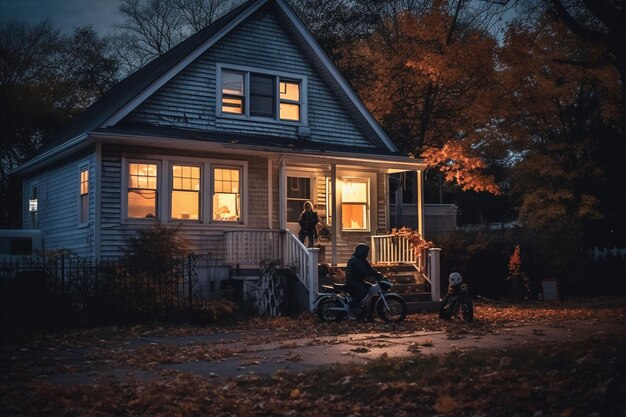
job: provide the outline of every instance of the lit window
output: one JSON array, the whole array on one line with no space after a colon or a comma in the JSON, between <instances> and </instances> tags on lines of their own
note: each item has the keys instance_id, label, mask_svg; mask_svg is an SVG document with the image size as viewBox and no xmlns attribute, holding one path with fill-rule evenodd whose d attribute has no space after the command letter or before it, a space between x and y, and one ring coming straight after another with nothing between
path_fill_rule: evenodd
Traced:
<instances>
[{"instance_id":1,"label":"lit window","mask_svg":"<svg viewBox=\"0 0 626 417\"><path fill-rule=\"evenodd\" d=\"M88 167L83 167L80 171L80 198L79 202L80 208L80 216L79 223L83 224L88 222L89 208L89 174Z\"/></svg>"},{"instance_id":2,"label":"lit window","mask_svg":"<svg viewBox=\"0 0 626 417\"><path fill-rule=\"evenodd\" d=\"M241 170L238 168L213 168L213 221L227 221L236 222L240 221L241 203Z\"/></svg>"},{"instance_id":3,"label":"lit window","mask_svg":"<svg viewBox=\"0 0 626 417\"><path fill-rule=\"evenodd\" d=\"M171 217L172 219L191 220L199 220L200 206L200 167L196 166L180 165L172 165Z\"/></svg>"},{"instance_id":4,"label":"lit window","mask_svg":"<svg viewBox=\"0 0 626 417\"><path fill-rule=\"evenodd\" d=\"M128 207L128 218L157 218L157 165L148 163L128 163L129 178L127 199Z\"/></svg>"},{"instance_id":5,"label":"lit window","mask_svg":"<svg viewBox=\"0 0 626 417\"><path fill-rule=\"evenodd\" d=\"M368 207L369 185L369 180L362 178L352 178L343 181L342 192L342 226L343 230L368 230Z\"/></svg>"},{"instance_id":6,"label":"lit window","mask_svg":"<svg viewBox=\"0 0 626 417\"><path fill-rule=\"evenodd\" d=\"M244 104L245 100L244 93L244 74L242 73L230 71L223 71L222 76L222 112L236 114L244 114L245 110Z\"/></svg>"},{"instance_id":7,"label":"lit window","mask_svg":"<svg viewBox=\"0 0 626 417\"><path fill-rule=\"evenodd\" d=\"M302 98L302 81L285 79L278 76L251 72L244 72L224 69L221 73L221 113L240 115L247 117L258 117L297 122L301 120Z\"/></svg>"},{"instance_id":8,"label":"lit window","mask_svg":"<svg viewBox=\"0 0 626 417\"><path fill-rule=\"evenodd\" d=\"M287 81L280 79L280 119L285 120L300 121L300 83L293 81Z\"/></svg>"}]
</instances>

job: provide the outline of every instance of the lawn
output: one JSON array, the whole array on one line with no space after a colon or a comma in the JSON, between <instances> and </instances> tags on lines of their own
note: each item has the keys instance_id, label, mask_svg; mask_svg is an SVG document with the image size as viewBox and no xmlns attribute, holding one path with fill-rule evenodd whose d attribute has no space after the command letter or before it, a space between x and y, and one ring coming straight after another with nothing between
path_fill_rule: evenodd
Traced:
<instances>
[{"instance_id":1,"label":"lawn","mask_svg":"<svg viewBox=\"0 0 626 417\"><path fill-rule=\"evenodd\" d=\"M270 319L255 318L222 326L199 327L175 325L124 326L15 335L3 348L0 364L0 416L274 416L278 415L307 416L329 415L380 416L448 415L453 416L626 416L626 371L625 366L626 334L605 335L576 342L562 342L541 346L514 346L496 350L456 351L428 357L416 349L413 355L403 358L380 357L366 365L346 365L304 373L278 372L267 378L252 374L243 378L216 380L180 371L160 371L157 378L97 378L97 370L104 366L152 370L155 364L219 359L233 354L234 345L225 344L206 346L149 345L134 349L123 342L141 336L166 336L174 339L197 334L240 333L243 337L239 346L267 341L287 343L297 337L317 337L356 333L386 332L390 335L422 331L443 331L452 336L465 333L482 334L498 332L505 327L540 324L563 326L570 322L583 321L592 325L608 321L624 323L626 316L626 304L624 298L588 298L552 303L531 303L512 305L477 301L475 323L458 321L442 322L432 313L411 315L405 323L391 326L380 323L320 323L312 316ZM96 382L77 386L50 383L47 375L93 369ZM86 351L90 354L77 361L78 353Z\"/></svg>"}]
</instances>

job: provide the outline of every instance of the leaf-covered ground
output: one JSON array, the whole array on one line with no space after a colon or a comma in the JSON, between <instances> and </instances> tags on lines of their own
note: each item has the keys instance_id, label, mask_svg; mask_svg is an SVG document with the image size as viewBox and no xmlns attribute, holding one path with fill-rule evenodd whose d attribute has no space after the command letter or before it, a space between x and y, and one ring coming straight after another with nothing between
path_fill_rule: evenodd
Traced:
<instances>
[{"instance_id":1,"label":"leaf-covered ground","mask_svg":"<svg viewBox=\"0 0 626 417\"><path fill-rule=\"evenodd\" d=\"M626 416L626 371L625 367L626 335L618 334L576 342L564 342L541 347L511 347L500 350L456 352L438 356L422 356L418 347L409 358L380 358L367 365L347 365L302 374L278 372L266 379L253 374L243 378L219 380L179 371L160 370L157 378L98 378L98 371L102 366L154 370L156 365L218 359L246 349L252 343L275 342L288 347L295 339L338 335L379 332L393 335L425 330L447 332L452 339L455 335L496 333L504 327L542 324L556 327L568 322L583 321L587 323L624 322L626 318L626 303L624 298L592 298L553 303L531 303L520 305L478 302L475 309L477 320L473 324L460 321L441 322L434 313L411 315L405 323L391 326L380 323L319 323L313 316L304 315L294 318L254 319L226 326L199 327L166 325L98 328L59 332L40 332L30 335L14 335L2 349L0 364L0 416L267 416L284 415L389 416L440 415L463 416ZM225 340L211 346L176 344L176 340L192 335L237 334L236 342ZM93 382L75 386L51 382L46 376L76 372L93 370ZM172 343L133 345L132 339L158 336L171 338Z\"/></svg>"}]
</instances>

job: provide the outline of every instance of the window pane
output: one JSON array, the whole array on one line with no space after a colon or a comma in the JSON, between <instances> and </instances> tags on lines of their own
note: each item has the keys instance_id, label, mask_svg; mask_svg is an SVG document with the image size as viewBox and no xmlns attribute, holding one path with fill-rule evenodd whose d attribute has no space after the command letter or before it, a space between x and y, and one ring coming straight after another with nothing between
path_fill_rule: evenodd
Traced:
<instances>
[{"instance_id":1,"label":"window pane","mask_svg":"<svg viewBox=\"0 0 626 417\"><path fill-rule=\"evenodd\" d=\"M287 222L298 222L301 211L302 213L304 203L308 199L289 199L287 202Z\"/></svg>"},{"instance_id":2,"label":"window pane","mask_svg":"<svg viewBox=\"0 0 626 417\"><path fill-rule=\"evenodd\" d=\"M89 190L88 176L89 178L89 171L85 169L80 172L80 179L81 183L80 184L80 195L87 194Z\"/></svg>"},{"instance_id":3,"label":"window pane","mask_svg":"<svg viewBox=\"0 0 626 417\"><path fill-rule=\"evenodd\" d=\"M172 219L181 219L185 220L189 219L194 220L199 220L199 197L200 193L196 191L172 191L172 211L171 215Z\"/></svg>"},{"instance_id":4,"label":"window pane","mask_svg":"<svg viewBox=\"0 0 626 417\"><path fill-rule=\"evenodd\" d=\"M298 82L282 81L280 83L280 99L290 100L295 101L300 101L300 85Z\"/></svg>"},{"instance_id":5,"label":"window pane","mask_svg":"<svg viewBox=\"0 0 626 417\"><path fill-rule=\"evenodd\" d=\"M256 116L269 117L274 117L274 101L273 97L257 96L251 95L250 100L250 115Z\"/></svg>"},{"instance_id":6,"label":"window pane","mask_svg":"<svg viewBox=\"0 0 626 417\"><path fill-rule=\"evenodd\" d=\"M156 218L156 191L150 190L128 190L128 218Z\"/></svg>"},{"instance_id":7,"label":"window pane","mask_svg":"<svg viewBox=\"0 0 626 417\"><path fill-rule=\"evenodd\" d=\"M129 188L143 188L156 190L157 184L157 164L143 164L129 163Z\"/></svg>"},{"instance_id":8,"label":"window pane","mask_svg":"<svg viewBox=\"0 0 626 417\"><path fill-rule=\"evenodd\" d=\"M280 102L280 118L284 120L289 120L300 121L300 106L297 104L286 103Z\"/></svg>"},{"instance_id":9,"label":"window pane","mask_svg":"<svg viewBox=\"0 0 626 417\"><path fill-rule=\"evenodd\" d=\"M200 167L195 166L175 165L172 172L173 178L173 188L177 190L181 190L200 191Z\"/></svg>"},{"instance_id":10,"label":"window pane","mask_svg":"<svg viewBox=\"0 0 626 417\"><path fill-rule=\"evenodd\" d=\"M287 198L298 198L306 200L311 199L311 188L310 183L311 179L304 177L287 177Z\"/></svg>"},{"instance_id":11,"label":"window pane","mask_svg":"<svg viewBox=\"0 0 626 417\"><path fill-rule=\"evenodd\" d=\"M214 210L213 217L213 221L239 221L240 217L239 215L240 211L240 199L239 194L227 193L215 193L213 197L213 206Z\"/></svg>"},{"instance_id":12,"label":"window pane","mask_svg":"<svg viewBox=\"0 0 626 417\"><path fill-rule=\"evenodd\" d=\"M87 223L88 219L89 209L89 198L88 194L83 194L85 195L81 195L80 200L81 209L80 214L80 223Z\"/></svg>"},{"instance_id":13,"label":"window pane","mask_svg":"<svg viewBox=\"0 0 626 417\"><path fill-rule=\"evenodd\" d=\"M342 206L342 228L345 230L360 230L367 229L366 214L367 210L365 205L361 204L345 204L345 202Z\"/></svg>"},{"instance_id":14,"label":"window pane","mask_svg":"<svg viewBox=\"0 0 626 417\"><path fill-rule=\"evenodd\" d=\"M250 79L250 93L253 95L260 95L274 97L274 77L255 74L251 74Z\"/></svg>"},{"instance_id":15,"label":"window pane","mask_svg":"<svg viewBox=\"0 0 626 417\"><path fill-rule=\"evenodd\" d=\"M244 74L230 71L222 71L222 94L240 95L244 95Z\"/></svg>"},{"instance_id":16,"label":"window pane","mask_svg":"<svg viewBox=\"0 0 626 417\"><path fill-rule=\"evenodd\" d=\"M348 179L344 180L342 188L342 202L350 202L367 203L368 199L368 184L367 180L363 179Z\"/></svg>"},{"instance_id":17,"label":"window pane","mask_svg":"<svg viewBox=\"0 0 626 417\"><path fill-rule=\"evenodd\" d=\"M232 97L228 97L224 96L222 99L222 112L228 113L239 114L244 114L243 98Z\"/></svg>"}]
</instances>

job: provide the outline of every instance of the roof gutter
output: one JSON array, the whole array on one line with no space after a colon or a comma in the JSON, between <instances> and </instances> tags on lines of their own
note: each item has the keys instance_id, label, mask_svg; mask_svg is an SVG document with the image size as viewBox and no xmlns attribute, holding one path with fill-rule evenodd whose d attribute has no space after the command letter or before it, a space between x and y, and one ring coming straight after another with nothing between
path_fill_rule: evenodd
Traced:
<instances>
[{"instance_id":1,"label":"roof gutter","mask_svg":"<svg viewBox=\"0 0 626 417\"><path fill-rule=\"evenodd\" d=\"M406 156L363 154L351 152L324 151L293 148L288 149L258 145L246 145L239 143L229 143L184 139L175 139L178 149L187 149L207 151L231 151L236 150L238 154L261 155L265 156L269 154L278 156L283 159L295 160L299 157L319 160L349 163L368 162L395 165L389 169L417 170L426 169L427 165L423 160ZM172 138L160 137L148 137L139 135L112 133L96 133L91 133L90 137L96 141L111 144L143 146L147 145L162 148L166 151L172 149Z\"/></svg>"},{"instance_id":2,"label":"roof gutter","mask_svg":"<svg viewBox=\"0 0 626 417\"><path fill-rule=\"evenodd\" d=\"M59 160L85 147L88 143L89 135L84 133L71 139L58 146L48 150L27 161L14 169L9 171L9 175L22 175L30 172Z\"/></svg>"}]
</instances>

